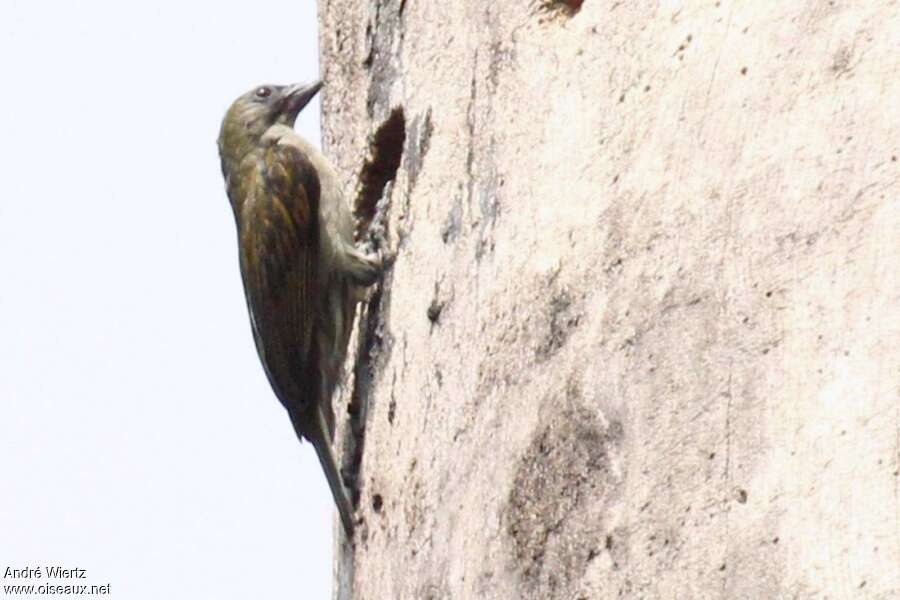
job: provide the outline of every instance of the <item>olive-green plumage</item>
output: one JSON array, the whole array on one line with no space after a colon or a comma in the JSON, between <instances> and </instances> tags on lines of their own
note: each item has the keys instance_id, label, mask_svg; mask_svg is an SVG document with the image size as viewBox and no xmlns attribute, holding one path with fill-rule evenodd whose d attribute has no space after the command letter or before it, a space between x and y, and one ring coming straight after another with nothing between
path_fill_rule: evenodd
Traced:
<instances>
[{"instance_id":1,"label":"olive-green plumage","mask_svg":"<svg viewBox=\"0 0 900 600\"><path fill-rule=\"evenodd\" d=\"M322 86L318 82L308 86L261 86L241 96L231 105L223 121L219 141L219 151L228 195L237 223L240 265L256 348L274 393L288 411L297 435L312 442L324 470L348 537L353 532L352 505L341 479L331 445L333 422L331 399L345 357L349 335L360 291L375 281L379 273L378 262L356 250L352 239L353 221L334 169L319 151L292 130L297 115Z\"/></svg>"}]
</instances>

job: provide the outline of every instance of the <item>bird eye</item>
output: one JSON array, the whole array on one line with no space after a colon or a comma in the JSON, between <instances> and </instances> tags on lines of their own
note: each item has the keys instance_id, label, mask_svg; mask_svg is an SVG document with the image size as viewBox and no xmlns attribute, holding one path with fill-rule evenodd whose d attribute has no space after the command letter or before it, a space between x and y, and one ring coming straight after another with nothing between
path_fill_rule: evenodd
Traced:
<instances>
[{"instance_id":1,"label":"bird eye","mask_svg":"<svg viewBox=\"0 0 900 600\"><path fill-rule=\"evenodd\" d=\"M271 94L271 88L263 86L258 88L255 93L258 98L268 98Z\"/></svg>"}]
</instances>

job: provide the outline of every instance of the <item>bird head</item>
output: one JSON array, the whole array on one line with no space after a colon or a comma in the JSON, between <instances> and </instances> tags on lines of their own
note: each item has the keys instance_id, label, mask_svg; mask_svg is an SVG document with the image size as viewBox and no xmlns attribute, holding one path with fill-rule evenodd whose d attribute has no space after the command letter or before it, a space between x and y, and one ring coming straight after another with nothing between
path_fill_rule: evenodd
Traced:
<instances>
[{"instance_id":1,"label":"bird head","mask_svg":"<svg viewBox=\"0 0 900 600\"><path fill-rule=\"evenodd\" d=\"M241 96L232 103L223 120L218 142L220 154L223 161L238 161L259 142L265 132L274 124L281 124L291 127L302 109L309 103L322 87L321 81L316 81L310 84L296 84L284 86L270 85L259 86Z\"/></svg>"}]
</instances>

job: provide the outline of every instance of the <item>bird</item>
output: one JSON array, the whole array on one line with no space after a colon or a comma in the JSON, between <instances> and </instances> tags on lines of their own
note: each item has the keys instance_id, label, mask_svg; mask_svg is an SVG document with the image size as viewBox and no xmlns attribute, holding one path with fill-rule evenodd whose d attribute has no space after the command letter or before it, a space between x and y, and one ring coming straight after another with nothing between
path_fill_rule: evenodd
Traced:
<instances>
[{"instance_id":1,"label":"bird","mask_svg":"<svg viewBox=\"0 0 900 600\"><path fill-rule=\"evenodd\" d=\"M256 349L271 387L288 414L297 437L312 443L328 482L347 538L352 539L354 529L353 506L343 481L332 446L335 420L330 401L340 378L357 304L364 298L366 289L377 281L381 271L381 259L354 246L354 221L336 170L320 150L293 130L296 117L322 88L321 80L306 84L260 85L240 96L229 107L221 124L218 147L227 196L236 222L240 270Z\"/></svg>"}]
</instances>

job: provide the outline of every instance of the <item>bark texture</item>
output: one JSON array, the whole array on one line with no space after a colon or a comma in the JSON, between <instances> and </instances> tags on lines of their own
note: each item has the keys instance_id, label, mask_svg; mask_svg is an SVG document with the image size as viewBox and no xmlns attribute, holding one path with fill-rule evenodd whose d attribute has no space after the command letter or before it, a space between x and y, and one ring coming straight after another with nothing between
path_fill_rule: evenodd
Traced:
<instances>
[{"instance_id":1,"label":"bark texture","mask_svg":"<svg viewBox=\"0 0 900 600\"><path fill-rule=\"evenodd\" d=\"M367 222L381 203L387 246L397 258L363 312L339 409L352 413L352 427L341 426L345 463L356 476L362 525L355 546L340 557L337 595L342 598L892 598L900 596L900 163L900 7L894 1L694 2L320 0L322 68L325 80L323 140Z\"/></svg>"}]
</instances>

